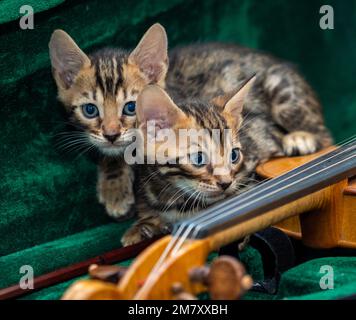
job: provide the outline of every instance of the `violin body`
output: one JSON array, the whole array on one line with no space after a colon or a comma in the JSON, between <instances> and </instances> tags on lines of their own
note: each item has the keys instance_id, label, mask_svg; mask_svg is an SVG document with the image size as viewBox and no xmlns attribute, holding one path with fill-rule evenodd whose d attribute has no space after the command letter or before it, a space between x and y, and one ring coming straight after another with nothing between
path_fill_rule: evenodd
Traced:
<instances>
[{"instance_id":1,"label":"violin body","mask_svg":"<svg viewBox=\"0 0 356 320\"><path fill-rule=\"evenodd\" d=\"M174 288L177 283L184 291L184 296L188 298L216 287L212 284L213 280L207 281L193 281L192 272L204 266L209 253L246 236L270 226L276 226L291 236L302 240L304 244L314 248L326 248L337 247L356 248L356 231L351 229L356 225L356 184L353 178L356 173L356 169L353 163L346 178L318 189L287 203L276 204L272 209L257 215L253 215L249 218L208 235L200 239L186 237L177 251L173 250L177 240L174 235L162 238L146 249L137 257L121 280L116 284L108 283L97 280L80 280L70 287L64 295L62 299L140 299L177 299L177 294ZM260 165L257 170L258 174L265 178L274 178L286 172L326 153L331 149L308 156L291 158L281 158L272 160ZM229 269L236 269L234 279L240 278L241 282L233 284L240 289L234 293L236 297L249 288L250 284L249 278L232 263ZM219 270L210 274L220 274L216 279L227 279ZM351 154L351 159L355 159L355 154ZM164 255L164 259L156 265Z\"/></svg>"}]
</instances>

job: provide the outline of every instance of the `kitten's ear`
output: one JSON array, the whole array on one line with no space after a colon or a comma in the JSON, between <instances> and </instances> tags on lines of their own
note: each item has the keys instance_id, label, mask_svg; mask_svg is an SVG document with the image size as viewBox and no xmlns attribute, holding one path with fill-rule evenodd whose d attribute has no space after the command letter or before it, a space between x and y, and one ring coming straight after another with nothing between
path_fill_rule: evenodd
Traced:
<instances>
[{"instance_id":1,"label":"kitten's ear","mask_svg":"<svg viewBox=\"0 0 356 320\"><path fill-rule=\"evenodd\" d=\"M52 35L49 44L49 48L51 64L55 74L55 78L58 86L63 87L67 89L71 86L76 76L82 67L90 64L90 60L67 33L62 30L55 30Z\"/></svg>"},{"instance_id":2,"label":"kitten's ear","mask_svg":"<svg viewBox=\"0 0 356 320\"><path fill-rule=\"evenodd\" d=\"M137 106L136 112L137 118L138 123L141 128L146 129L148 121L155 121L155 125L157 129L161 129L172 128L178 127L187 117L183 111L177 107L165 91L156 85L149 85L144 88L139 95L136 102Z\"/></svg>"},{"instance_id":3,"label":"kitten's ear","mask_svg":"<svg viewBox=\"0 0 356 320\"><path fill-rule=\"evenodd\" d=\"M129 59L132 63L136 64L145 75L149 79L150 83L158 83L164 80L168 67L168 42L166 33L164 28L160 24L156 23L148 29L142 38L137 46L130 55Z\"/></svg>"},{"instance_id":4,"label":"kitten's ear","mask_svg":"<svg viewBox=\"0 0 356 320\"><path fill-rule=\"evenodd\" d=\"M246 81L242 86L236 93L232 94L228 94L223 96L219 96L213 99L214 104L223 108L223 112L234 117L240 117L242 112L244 103L247 95L251 89L252 86L255 80L256 76L255 76Z\"/></svg>"}]
</instances>

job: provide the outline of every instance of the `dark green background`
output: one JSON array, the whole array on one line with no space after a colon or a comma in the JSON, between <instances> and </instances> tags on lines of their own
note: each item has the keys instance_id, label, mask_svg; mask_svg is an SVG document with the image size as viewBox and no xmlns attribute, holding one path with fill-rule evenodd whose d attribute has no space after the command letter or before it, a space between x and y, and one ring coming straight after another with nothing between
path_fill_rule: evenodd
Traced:
<instances>
[{"instance_id":1,"label":"dark green background","mask_svg":"<svg viewBox=\"0 0 356 320\"><path fill-rule=\"evenodd\" d=\"M336 140L340 141L355 133L356 107L355 79L356 73L356 0L335 0L327 2L335 10L335 30L321 30L319 26L319 8L326 2L316 0L232 0L228 1L208 0L170 0L115 1L91 0L86 1L40 0L2 0L0 4L0 125L1 129L0 142L1 149L0 164L1 173L0 186L0 268L0 288L18 281L18 268L23 264L33 264L37 275L92 256L119 246L120 235L128 224L113 224L104 214L95 197L96 167L88 158L60 152L54 147L54 138L64 123L62 108L56 100L56 90L51 76L47 45L52 31L58 27L67 31L86 52L106 45L133 48L146 29L155 22L160 22L167 30L170 47L180 44L212 40L229 41L264 50L296 64L318 93L324 106L326 121ZM24 4L31 4L35 10L35 30L21 30L18 23L19 7ZM294 295L312 292L299 289L293 293L287 285L286 295ZM295 278L300 277L297 269Z\"/></svg>"}]
</instances>

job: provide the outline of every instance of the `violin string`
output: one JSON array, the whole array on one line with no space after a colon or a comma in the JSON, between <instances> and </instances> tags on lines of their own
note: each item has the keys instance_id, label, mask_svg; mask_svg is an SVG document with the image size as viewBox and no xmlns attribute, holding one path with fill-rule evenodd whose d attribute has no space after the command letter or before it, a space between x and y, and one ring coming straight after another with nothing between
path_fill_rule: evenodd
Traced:
<instances>
[{"instance_id":1,"label":"violin string","mask_svg":"<svg viewBox=\"0 0 356 320\"><path fill-rule=\"evenodd\" d=\"M165 249L156 263L152 269L150 273L151 274L155 274L155 273L160 267L164 262L164 261L170 252L175 243L179 238L180 235L183 230L183 225L181 225L176 232L172 235L172 239L170 241L167 245ZM146 281L149 280L149 277L148 277Z\"/></svg>"},{"instance_id":2,"label":"violin string","mask_svg":"<svg viewBox=\"0 0 356 320\"><path fill-rule=\"evenodd\" d=\"M223 212L217 215L216 212L211 213L197 218L195 221L189 220L189 224L185 231L183 235L179 240L175 247L172 251L172 255L175 255L181 247L188 236L190 236L191 231L193 231L192 236L194 239L198 233L206 224L214 222L221 218L231 214L236 206L242 203L246 202L246 198L245 198L240 201L240 203L232 202L232 206L225 207L225 213ZM302 173L307 170L333 158L351 150L356 146L352 146L342 151L342 152L327 158L322 161L315 164L282 180L274 184L273 184L257 193L258 194L278 185L283 182ZM265 198L266 196L253 200L244 205L242 208L252 204ZM289 187L296 183L291 183L281 189L278 189L274 192L267 195L268 196ZM247 197L247 198L251 198L251 196L256 196L256 192ZM305 178L297 181L298 183L302 181L307 178ZM205 220L209 220L204 225ZM321 170L324 171L331 167ZM314 174L320 173L319 171ZM230 211L228 210L233 207ZM352 158L353 156L349 157ZM241 207L238 208L241 209ZM187 226L187 224L184 225Z\"/></svg>"},{"instance_id":3,"label":"violin string","mask_svg":"<svg viewBox=\"0 0 356 320\"><path fill-rule=\"evenodd\" d=\"M149 281L151 277L161 266L164 262L166 258L169 255L170 251L172 255L177 253L184 242L189 235L192 229L198 227L197 223L205 222L206 218L210 218L209 214L206 216L197 216L196 221L191 221L190 219L191 224L187 228L187 223L183 222L179 227L177 231L173 234L172 238L166 247L164 251L155 265L148 276L147 281ZM356 135L346 139L338 144L340 147L352 142L356 140ZM325 161L329 160L335 156L334 154L332 157L325 159L319 163L314 164L313 166L318 165ZM255 191L255 187L258 185L263 185L266 181L264 180L259 183L251 190ZM186 229L184 233L181 238L180 236L185 227ZM288 173L299 168L298 167L294 169L286 173ZM278 182L278 184L284 181L284 180ZM346 153L346 150L342 151ZM246 198L243 199L246 200Z\"/></svg>"}]
</instances>

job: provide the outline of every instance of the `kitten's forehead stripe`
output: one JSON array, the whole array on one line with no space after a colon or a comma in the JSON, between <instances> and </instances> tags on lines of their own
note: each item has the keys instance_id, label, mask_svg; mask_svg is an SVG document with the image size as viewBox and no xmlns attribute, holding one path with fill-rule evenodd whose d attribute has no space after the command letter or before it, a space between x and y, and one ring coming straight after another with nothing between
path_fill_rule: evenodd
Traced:
<instances>
[{"instance_id":1,"label":"kitten's forehead stripe","mask_svg":"<svg viewBox=\"0 0 356 320\"><path fill-rule=\"evenodd\" d=\"M213 129L217 129L222 132L228 128L226 121L222 115L217 111L215 107L208 103L197 102L193 102L187 103L182 102L177 105L189 116L193 117L196 121L199 126L212 132Z\"/></svg>"},{"instance_id":2,"label":"kitten's forehead stripe","mask_svg":"<svg viewBox=\"0 0 356 320\"><path fill-rule=\"evenodd\" d=\"M104 96L111 96L115 97L120 87L122 87L124 83L123 69L123 65L127 62L127 53L123 51L114 50L110 49L105 49L98 52L91 56L92 65L95 69L96 84L100 89Z\"/></svg>"}]
</instances>

